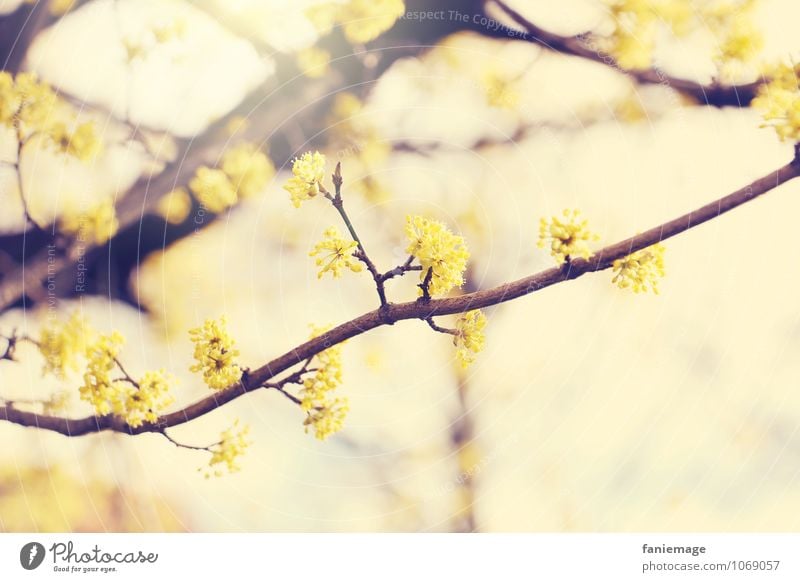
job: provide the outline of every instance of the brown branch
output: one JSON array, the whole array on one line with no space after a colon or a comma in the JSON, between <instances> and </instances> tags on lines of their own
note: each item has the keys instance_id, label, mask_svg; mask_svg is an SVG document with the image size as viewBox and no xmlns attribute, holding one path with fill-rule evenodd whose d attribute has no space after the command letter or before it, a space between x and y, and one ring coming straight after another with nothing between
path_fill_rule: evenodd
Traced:
<instances>
[{"instance_id":1,"label":"brown branch","mask_svg":"<svg viewBox=\"0 0 800 582\"><path fill-rule=\"evenodd\" d=\"M504 37L510 39L525 40L559 53L583 58L615 69L640 83L647 84L663 85L693 97L699 102L714 106L747 106L755 96L762 82L755 82L739 85L725 85L717 83L706 85L686 79L671 76L658 69L633 70L621 68L612 57L598 48L590 34L567 37L552 33L539 27L501 0L491 0L495 5L517 25L525 31L524 36L509 30Z\"/></svg>"},{"instance_id":2,"label":"brown branch","mask_svg":"<svg viewBox=\"0 0 800 582\"><path fill-rule=\"evenodd\" d=\"M309 359L331 347L376 328L405 320L426 320L435 316L456 314L500 304L528 295L550 286L578 278L585 274L608 269L618 259L689 230L732 210L800 176L800 154L792 162L738 190L709 204L629 238L601 249L590 259L576 259L561 267L555 267L491 289L469 293L462 296L386 305L338 326L300 345L248 374L237 384L212 394L178 411L161 416L156 423L130 428L122 418L110 416L73 419L38 414L19 410L11 406L0 406L0 418L15 424L53 431L69 436L78 436L106 430L132 434L151 432L161 432L168 427L180 425L202 416L247 393L261 388L277 375Z\"/></svg>"}]
</instances>

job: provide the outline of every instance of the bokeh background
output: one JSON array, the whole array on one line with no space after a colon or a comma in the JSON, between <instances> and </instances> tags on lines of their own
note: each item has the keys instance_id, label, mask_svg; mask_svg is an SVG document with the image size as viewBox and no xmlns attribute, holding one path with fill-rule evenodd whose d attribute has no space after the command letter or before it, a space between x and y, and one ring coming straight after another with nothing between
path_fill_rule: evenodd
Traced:
<instances>
[{"instance_id":1,"label":"bokeh background","mask_svg":"<svg viewBox=\"0 0 800 582\"><path fill-rule=\"evenodd\" d=\"M124 360L131 371L163 367L180 377L177 407L208 393L189 369L192 348L185 330L225 312L245 364L256 367L306 339L309 323L340 323L375 307L374 288L366 275L319 281L308 251L337 217L331 206L315 201L295 210L283 188L292 156L314 148L343 163L347 206L374 260L388 268L404 260L404 215L421 212L446 222L465 237L472 253L467 288L484 289L550 266L552 259L536 247L539 218L578 206L606 242L614 242L713 200L786 163L793 154L750 108L708 107L660 85L638 85L611 67L551 52L531 42L495 38L449 17L428 22L406 17L366 48L348 45L339 30L320 38L303 11L316 2L89 0L56 19L38 7L0 0L0 25L7 66L33 70L73 99L83 116L101 126L105 150L87 165L39 150L27 152L22 165L31 213L48 225L70 201L119 199L140 176L155 175L186 147L209 147L212 163L227 144L205 140L205 129L234 111L262 130L256 140L279 169L262 194L217 217L193 210L177 225L150 211L87 259L87 292L75 294L75 269L57 273L54 309L66 315L79 308L99 330L119 329L127 338ZM660 295L634 295L612 287L608 273L591 275L488 310L487 348L466 373L457 369L451 342L416 321L379 329L346 343L344 388L352 409L345 430L322 444L303 432L301 411L275 392L253 393L172 432L185 443L206 443L238 418L252 426L252 441L240 473L204 480L205 453L178 449L158 435L101 434L72 438L0 422L0 531L794 531L800 521L800 276L795 250L800 185L787 184L761 199L667 242L667 271ZM0 166L0 286L53 234L26 231L13 168ZM71 416L89 413L73 385L43 377L36 349L19 346L19 362L0 362L0 399L37 399L72 386ZM517 0L511 4L540 26L565 36L593 29L607 17L607 5L595 0ZM800 12L795 0L761 0L755 22L764 35L763 62L797 57L800 45L793 26ZM716 70L703 35L658 42L657 64L672 75L710 83ZM36 332L51 304L47 289L33 287L0 315L0 331ZM177 18L186 23L186 33L134 66L124 59L124 42ZM324 46L334 59L320 79L303 74L295 55L308 46ZM416 0L406 8L499 14L483 4ZM393 300L412 299L415 280L390 283ZM345 91L359 97L363 106L344 115L335 105ZM16 145L8 135L0 138L0 159L14 155Z\"/></svg>"}]
</instances>

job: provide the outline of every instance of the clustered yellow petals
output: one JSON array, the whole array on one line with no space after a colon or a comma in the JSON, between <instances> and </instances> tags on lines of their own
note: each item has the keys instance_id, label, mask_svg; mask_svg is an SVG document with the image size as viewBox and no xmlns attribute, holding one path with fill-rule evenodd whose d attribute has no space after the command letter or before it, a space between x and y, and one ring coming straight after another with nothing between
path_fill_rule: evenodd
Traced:
<instances>
[{"instance_id":1,"label":"clustered yellow petals","mask_svg":"<svg viewBox=\"0 0 800 582\"><path fill-rule=\"evenodd\" d=\"M223 475L223 468L227 469L228 473L233 473L240 470L239 460L251 443L248 439L250 428L249 426L239 426L238 420L230 428L222 432L220 437L220 441L208 448L212 454L209 463L209 469L204 476L209 479L212 475L219 477Z\"/></svg>"},{"instance_id":2,"label":"clustered yellow petals","mask_svg":"<svg viewBox=\"0 0 800 582\"><path fill-rule=\"evenodd\" d=\"M785 64L781 64L768 71L770 81L760 87L757 95L751 104L757 109L761 111L767 125L773 127L782 140L796 142L800 141L800 65L789 66Z\"/></svg>"},{"instance_id":3,"label":"clustered yellow petals","mask_svg":"<svg viewBox=\"0 0 800 582\"><path fill-rule=\"evenodd\" d=\"M191 198L188 193L184 188L178 188L163 196L159 201L157 207L158 212L169 224L180 224L188 217L192 207Z\"/></svg>"},{"instance_id":4,"label":"clustered yellow petals","mask_svg":"<svg viewBox=\"0 0 800 582\"><path fill-rule=\"evenodd\" d=\"M66 322L52 317L40 331L38 344L38 348L44 359L43 374L53 374L61 379L70 371L77 372L79 368L79 358L83 356L87 345L92 339L94 332L80 313L74 312Z\"/></svg>"},{"instance_id":5,"label":"clustered yellow petals","mask_svg":"<svg viewBox=\"0 0 800 582\"><path fill-rule=\"evenodd\" d=\"M59 231L69 236L75 237L79 242L91 242L97 245L103 244L109 240L117 233L119 226L113 201L110 197L84 211L76 211L68 209L63 212L59 220Z\"/></svg>"},{"instance_id":6,"label":"clustered yellow petals","mask_svg":"<svg viewBox=\"0 0 800 582\"><path fill-rule=\"evenodd\" d=\"M18 73L15 78L5 71L0 71L0 123L16 127L20 139L28 138L32 133L45 132L49 129L51 117L58 103L58 99L54 91L46 83L40 82L34 73Z\"/></svg>"},{"instance_id":7,"label":"clustered yellow petals","mask_svg":"<svg viewBox=\"0 0 800 582\"><path fill-rule=\"evenodd\" d=\"M753 12L758 0L701 0L697 3L684 0L607 0L614 27L613 32L605 39L602 48L610 53L622 68L636 70L644 69L651 66L657 39L665 27L674 35L684 37L696 31L708 32L714 37L716 50L715 56L723 75L736 74L735 67L753 61L763 46L763 37L753 24Z\"/></svg>"},{"instance_id":8,"label":"clustered yellow petals","mask_svg":"<svg viewBox=\"0 0 800 582\"><path fill-rule=\"evenodd\" d=\"M323 78L329 71L331 55L328 51L313 46L302 50L297 55L297 63L302 73L309 78Z\"/></svg>"},{"instance_id":9,"label":"clustered yellow petals","mask_svg":"<svg viewBox=\"0 0 800 582\"><path fill-rule=\"evenodd\" d=\"M120 397L116 400L114 413L124 418L129 426L135 428L147 423L155 423L159 417L159 413L174 402L174 398L170 395L170 384L177 382L174 378L165 374L163 370L146 372L136 384L126 383L122 388Z\"/></svg>"},{"instance_id":10,"label":"clustered yellow petals","mask_svg":"<svg viewBox=\"0 0 800 582\"><path fill-rule=\"evenodd\" d=\"M359 44L370 42L394 26L395 22L404 14L405 6L403 0L352 0L341 6L338 19L342 24L344 33L349 42Z\"/></svg>"},{"instance_id":11,"label":"clustered yellow petals","mask_svg":"<svg viewBox=\"0 0 800 582\"><path fill-rule=\"evenodd\" d=\"M238 197L234 186L225 172L219 169L214 169L206 167L200 167L189 183L189 187L203 207L214 213L222 212L237 202Z\"/></svg>"},{"instance_id":12,"label":"clustered yellow petals","mask_svg":"<svg viewBox=\"0 0 800 582\"><path fill-rule=\"evenodd\" d=\"M662 244L659 243L633 253L624 258L613 261L612 269L615 274L612 282L622 289L631 289L636 293L652 291L655 295L659 293L658 285L660 279L665 276L664 257L665 248Z\"/></svg>"},{"instance_id":13,"label":"clustered yellow petals","mask_svg":"<svg viewBox=\"0 0 800 582\"><path fill-rule=\"evenodd\" d=\"M488 321L482 311L478 310L473 310L459 316L456 325L456 334L454 337L454 344L457 348L456 355L458 361L465 370L474 361L476 354L483 350L485 343L484 329Z\"/></svg>"},{"instance_id":14,"label":"clustered yellow petals","mask_svg":"<svg viewBox=\"0 0 800 582\"><path fill-rule=\"evenodd\" d=\"M254 144L244 143L226 151L222 159L221 168L233 184L241 198L250 198L263 191L270 179L274 176L275 170L271 160L259 149Z\"/></svg>"},{"instance_id":15,"label":"clustered yellow petals","mask_svg":"<svg viewBox=\"0 0 800 582\"><path fill-rule=\"evenodd\" d=\"M580 258L589 259L593 254L589 247L590 242L599 240L599 236L590 230L586 219L581 219L580 210L565 209L560 217L555 215L549 219L544 218L540 220L539 248L548 248L551 254L556 260L559 265L570 259Z\"/></svg>"},{"instance_id":16,"label":"clustered yellow petals","mask_svg":"<svg viewBox=\"0 0 800 582\"><path fill-rule=\"evenodd\" d=\"M342 381L342 344L337 344L316 355L314 360L315 372L304 379L303 386L300 392L301 407L307 414L304 424L306 432L313 429L317 439L323 440L342 429L346 415L349 410L347 398L333 397L332 393L339 387ZM311 337L317 337L328 330L328 327L313 327Z\"/></svg>"},{"instance_id":17,"label":"clustered yellow petals","mask_svg":"<svg viewBox=\"0 0 800 582\"><path fill-rule=\"evenodd\" d=\"M237 383L242 378L242 370L236 361L236 357L241 353L235 347L235 342L226 329L227 325L227 318L223 316L218 320L207 319L204 325L189 331L190 338L194 345L194 358L196 363L190 367L190 371L202 373L204 381L211 389L221 390Z\"/></svg>"},{"instance_id":18,"label":"clustered yellow petals","mask_svg":"<svg viewBox=\"0 0 800 582\"><path fill-rule=\"evenodd\" d=\"M302 202L313 198L320 193L320 184L324 178L326 158L323 154L316 152L307 152L294 160L292 168L293 176L284 187L290 194L292 202L295 208L299 208Z\"/></svg>"},{"instance_id":19,"label":"clustered yellow petals","mask_svg":"<svg viewBox=\"0 0 800 582\"><path fill-rule=\"evenodd\" d=\"M117 331L109 335L101 335L86 348L87 365L83 378L84 382L79 391L81 399L91 404L98 415L108 415L113 411L122 409L121 399L127 385L125 381L112 376L124 339Z\"/></svg>"},{"instance_id":20,"label":"clustered yellow petals","mask_svg":"<svg viewBox=\"0 0 800 582\"><path fill-rule=\"evenodd\" d=\"M48 7L51 14L55 16L61 16L68 12L75 4L77 0L50 0ZM34 4L41 0L25 0L26 4Z\"/></svg>"},{"instance_id":21,"label":"clustered yellow petals","mask_svg":"<svg viewBox=\"0 0 800 582\"><path fill-rule=\"evenodd\" d=\"M316 257L316 265L321 268L317 276L321 279L326 272L330 272L334 278L339 278L346 269L357 273L362 271L363 265L354 255L358 248L358 243L352 240L344 239L336 227L330 227L324 231L324 239L315 245L314 249L309 252L309 256Z\"/></svg>"},{"instance_id":22,"label":"clustered yellow petals","mask_svg":"<svg viewBox=\"0 0 800 582\"><path fill-rule=\"evenodd\" d=\"M62 122L58 122L53 124L48 133L49 140L58 151L65 154L70 155L82 161L87 161L96 156L101 147L101 143L96 131L94 122L91 121L80 124L73 129L68 128L66 124Z\"/></svg>"},{"instance_id":23,"label":"clustered yellow petals","mask_svg":"<svg viewBox=\"0 0 800 582\"><path fill-rule=\"evenodd\" d=\"M463 284L463 276L470 256L463 237L454 234L441 222L419 216L408 216L406 220L405 232L408 242L406 252L415 257L421 265L420 279L423 283L429 278L428 292L432 296L445 295L454 288L460 288Z\"/></svg>"}]
</instances>

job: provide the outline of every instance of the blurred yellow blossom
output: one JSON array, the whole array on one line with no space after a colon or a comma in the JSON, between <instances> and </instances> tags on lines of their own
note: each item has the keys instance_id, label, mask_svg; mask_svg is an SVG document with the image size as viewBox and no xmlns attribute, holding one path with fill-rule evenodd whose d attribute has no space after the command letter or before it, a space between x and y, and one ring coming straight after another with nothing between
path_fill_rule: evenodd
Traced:
<instances>
[{"instance_id":1,"label":"blurred yellow blossom","mask_svg":"<svg viewBox=\"0 0 800 582\"><path fill-rule=\"evenodd\" d=\"M77 372L79 368L79 358L83 356L88 342L92 340L94 332L82 315L76 311L65 322L55 318L49 319L39 332L38 348L45 361L43 369L43 374L52 374L60 378L64 377L69 370Z\"/></svg>"},{"instance_id":2,"label":"blurred yellow blossom","mask_svg":"<svg viewBox=\"0 0 800 582\"><path fill-rule=\"evenodd\" d=\"M75 237L79 242L91 242L97 245L103 244L109 240L117 233L119 226L113 201L110 197L84 211L75 211L68 209L63 212L59 221L59 231L67 235Z\"/></svg>"},{"instance_id":3,"label":"blurred yellow blossom","mask_svg":"<svg viewBox=\"0 0 800 582\"><path fill-rule=\"evenodd\" d=\"M520 94L516 87L513 79L509 79L503 75L494 70L489 70L484 74L483 82L486 94L488 104L493 107L512 110L518 107L520 100Z\"/></svg>"},{"instance_id":4,"label":"blurred yellow blossom","mask_svg":"<svg viewBox=\"0 0 800 582\"><path fill-rule=\"evenodd\" d=\"M405 233L408 241L406 252L416 258L421 264L420 280L424 281L431 272L428 290L431 296L446 295L452 288L460 288L463 284L463 275L470 255L468 251L463 237L451 233L443 223L420 216L407 216L405 229Z\"/></svg>"},{"instance_id":5,"label":"blurred yellow blossom","mask_svg":"<svg viewBox=\"0 0 800 582\"><path fill-rule=\"evenodd\" d=\"M51 117L58 103L58 99L54 91L46 83L40 82L34 73L18 73L15 79L8 73L3 70L0 74L0 123L9 126L14 126L17 130L19 140L26 139L35 133L46 132L51 124Z\"/></svg>"},{"instance_id":6,"label":"blurred yellow blossom","mask_svg":"<svg viewBox=\"0 0 800 582\"><path fill-rule=\"evenodd\" d=\"M456 325L456 334L454 337L454 344L457 348L456 355L459 362L463 368L467 368L475 359L475 355L484 349L485 339L484 330L487 320L482 311L478 310L473 310L459 316Z\"/></svg>"},{"instance_id":7,"label":"blurred yellow blossom","mask_svg":"<svg viewBox=\"0 0 800 582\"><path fill-rule=\"evenodd\" d=\"M190 372L202 372L204 381L211 389L222 390L238 382L242 376L242 370L234 359L241 353L235 347L235 342L226 330L227 318L223 316L218 320L207 319L203 326L189 331L190 339L195 344L194 353L195 364L190 367Z\"/></svg>"},{"instance_id":8,"label":"blurred yellow blossom","mask_svg":"<svg viewBox=\"0 0 800 582\"><path fill-rule=\"evenodd\" d=\"M187 218L191 210L192 205L191 198L185 188L180 187L163 196L159 201L157 207L158 212L169 224L180 224Z\"/></svg>"},{"instance_id":9,"label":"blurred yellow blossom","mask_svg":"<svg viewBox=\"0 0 800 582\"><path fill-rule=\"evenodd\" d=\"M47 133L51 143L55 146L56 150L65 154L73 156L82 161L87 161L93 158L100 151L101 143L96 131L94 122L89 121L78 125L74 130L70 130L65 123L61 122L54 123Z\"/></svg>"},{"instance_id":10,"label":"blurred yellow blossom","mask_svg":"<svg viewBox=\"0 0 800 582\"><path fill-rule=\"evenodd\" d=\"M238 198L236 190L226 173L219 169L214 169L206 167L200 167L189 183L189 187L203 207L214 213L220 213L236 203Z\"/></svg>"},{"instance_id":11,"label":"blurred yellow blossom","mask_svg":"<svg viewBox=\"0 0 800 582\"><path fill-rule=\"evenodd\" d=\"M317 47L312 46L298 52L296 57L298 66L303 74L310 78L320 78L326 75L329 70L331 56L329 52Z\"/></svg>"},{"instance_id":12,"label":"blurred yellow blossom","mask_svg":"<svg viewBox=\"0 0 800 582\"><path fill-rule=\"evenodd\" d=\"M580 211L576 209L572 210L567 209L562 212L562 217L554 216L549 219L544 218L540 219L539 248L548 248L551 254L559 265L563 264L566 260L581 257L588 260L593 254L589 247L589 242L599 240L599 236L590 230L586 219L581 219Z\"/></svg>"},{"instance_id":13,"label":"blurred yellow blossom","mask_svg":"<svg viewBox=\"0 0 800 582\"><path fill-rule=\"evenodd\" d=\"M630 288L636 293L651 291L655 294L659 293L658 284L660 279L665 276L664 259L665 248L662 244L658 243L651 246L614 261L612 267L615 274L612 282L622 289Z\"/></svg>"},{"instance_id":14,"label":"blurred yellow blossom","mask_svg":"<svg viewBox=\"0 0 800 582\"><path fill-rule=\"evenodd\" d=\"M248 439L250 428L249 426L239 426L238 419L230 428L222 432L220 437L220 441L208 448L212 454L209 463L209 469L205 475L207 479L212 475L219 477L223 475L223 466L230 474L240 470L239 459L244 454L251 443Z\"/></svg>"},{"instance_id":15,"label":"blurred yellow blossom","mask_svg":"<svg viewBox=\"0 0 800 582\"><path fill-rule=\"evenodd\" d=\"M318 152L306 152L301 157L294 159L292 170L293 176L283 188L290 193L292 204L298 209L303 201L309 200L319 194L320 190L320 184L324 178L326 159L324 155Z\"/></svg>"},{"instance_id":16,"label":"blurred yellow blossom","mask_svg":"<svg viewBox=\"0 0 800 582\"><path fill-rule=\"evenodd\" d=\"M405 7L403 0L351 0L341 7L338 19L342 24L345 36L351 43L360 44L370 42L391 28L404 13Z\"/></svg>"},{"instance_id":17,"label":"blurred yellow blossom","mask_svg":"<svg viewBox=\"0 0 800 582\"><path fill-rule=\"evenodd\" d=\"M222 159L220 167L230 180L241 198L250 198L263 191L270 179L274 176L275 170L271 161L264 152L251 143L244 143L226 151Z\"/></svg>"},{"instance_id":18,"label":"blurred yellow blossom","mask_svg":"<svg viewBox=\"0 0 800 582\"><path fill-rule=\"evenodd\" d=\"M343 238L336 227L330 227L324 231L324 239L315 245L314 249L309 252L309 256L316 257L316 265L321 268L317 276L321 279L326 272L330 272L334 278L339 278L344 270L348 269L356 273L362 271L363 265L354 255L358 247L358 242Z\"/></svg>"},{"instance_id":19,"label":"blurred yellow blossom","mask_svg":"<svg viewBox=\"0 0 800 582\"><path fill-rule=\"evenodd\" d=\"M767 72L771 80L760 87L757 95L752 104L757 109L761 111L767 126L772 126L782 140L796 142L800 141L800 65L793 66L782 64Z\"/></svg>"}]
</instances>

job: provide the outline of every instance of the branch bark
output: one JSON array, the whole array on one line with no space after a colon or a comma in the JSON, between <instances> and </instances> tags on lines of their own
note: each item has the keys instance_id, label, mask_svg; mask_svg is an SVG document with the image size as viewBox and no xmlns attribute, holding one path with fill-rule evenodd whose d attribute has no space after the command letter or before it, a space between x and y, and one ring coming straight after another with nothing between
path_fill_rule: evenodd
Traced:
<instances>
[{"instance_id":1,"label":"branch bark","mask_svg":"<svg viewBox=\"0 0 800 582\"><path fill-rule=\"evenodd\" d=\"M601 249L589 260L575 259L560 267L555 267L491 289L469 293L457 297L423 300L397 304L391 303L338 326L319 336L296 347L243 377L239 383L205 397L182 409L162 416L157 423L143 425L134 429L128 426L123 419L111 416L98 417L92 416L76 419L42 415L17 409L11 403L0 407L0 418L15 424L57 432L69 436L77 436L108 430L131 434L151 432L163 432L166 428L183 424L202 416L248 393L264 387L269 380L331 347L376 328L405 320L426 320L432 317L459 313L500 304L528 295L550 286L579 278L585 274L609 269L616 260L696 227L759 197L783 184L800 176L800 147L793 161L732 193L697 209L639 234Z\"/></svg>"}]
</instances>

